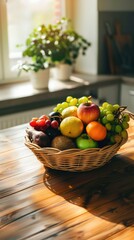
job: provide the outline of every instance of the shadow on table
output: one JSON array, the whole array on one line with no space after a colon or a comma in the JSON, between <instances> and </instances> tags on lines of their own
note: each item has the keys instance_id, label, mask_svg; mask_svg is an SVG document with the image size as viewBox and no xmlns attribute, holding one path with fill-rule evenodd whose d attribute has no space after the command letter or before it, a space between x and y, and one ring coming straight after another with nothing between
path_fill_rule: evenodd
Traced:
<instances>
[{"instance_id":1,"label":"shadow on table","mask_svg":"<svg viewBox=\"0 0 134 240\"><path fill-rule=\"evenodd\" d=\"M109 164L97 169L92 171L79 173L73 172L65 172L51 169L47 168L44 174L44 182L45 186L53 192L58 195L62 196L66 200L73 204L77 205L86 209L91 213L99 217L113 222L120 223L124 224L125 226L129 226L134 224L134 215L132 210L134 206L134 168L133 161L129 159L122 160L120 155L116 155Z\"/></svg>"}]
</instances>

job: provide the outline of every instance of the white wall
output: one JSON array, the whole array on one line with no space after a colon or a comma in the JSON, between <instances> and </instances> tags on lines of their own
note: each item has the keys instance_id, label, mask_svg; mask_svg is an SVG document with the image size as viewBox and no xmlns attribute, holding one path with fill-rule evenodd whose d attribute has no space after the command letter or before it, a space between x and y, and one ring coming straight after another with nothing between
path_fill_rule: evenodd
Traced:
<instances>
[{"instance_id":1,"label":"white wall","mask_svg":"<svg viewBox=\"0 0 134 240\"><path fill-rule=\"evenodd\" d=\"M98 28L97 4L97 0L74 0L73 3L74 3L73 18L73 22L75 30L82 35L90 42L91 42L91 45L86 53L85 57L81 55L78 59L76 64L75 69L79 72L83 72L87 73L96 74L97 72L98 46L97 40L98 42L98 32L97 30Z\"/></svg>"}]
</instances>

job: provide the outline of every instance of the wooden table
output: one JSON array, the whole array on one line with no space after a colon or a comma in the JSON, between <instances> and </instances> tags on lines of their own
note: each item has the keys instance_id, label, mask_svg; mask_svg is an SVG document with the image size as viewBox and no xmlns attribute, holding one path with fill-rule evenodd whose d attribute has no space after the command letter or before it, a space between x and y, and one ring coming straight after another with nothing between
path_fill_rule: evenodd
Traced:
<instances>
[{"instance_id":1,"label":"wooden table","mask_svg":"<svg viewBox=\"0 0 134 240\"><path fill-rule=\"evenodd\" d=\"M98 169L89 172L75 173L64 172L47 169L45 170L41 163L36 158L32 152L24 145L24 140L25 130L27 125L23 125L16 127L0 131L0 160L1 166L0 171L1 175L0 180L0 217L1 222L0 235L0 239L5 240L27 239L30 240L36 239L73 240L79 239L83 240L87 239L92 240L134 240L134 121L131 121L129 132L129 140L120 150L110 163Z\"/></svg>"}]
</instances>

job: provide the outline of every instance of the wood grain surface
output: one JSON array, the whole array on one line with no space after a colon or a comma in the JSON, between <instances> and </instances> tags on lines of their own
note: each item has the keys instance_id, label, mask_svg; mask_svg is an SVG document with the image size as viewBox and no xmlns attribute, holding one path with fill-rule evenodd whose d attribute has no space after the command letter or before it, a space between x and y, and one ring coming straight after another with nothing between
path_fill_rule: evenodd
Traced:
<instances>
[{"instance_id":1,"label":"wood grain surface","mask_svg":"<svg viewBox=\"0 0 134 240\"><path fill-rule=\"evenodd\" d=\"M30 240L36 239L61 240L75 240L79 239L84 240L134 240L134 121L130 121L129 138L126 144L122 146L119 151L108 164L98 169L87 172L79 173L72 173L45 169L43 165L38 161L34 155L24 144L24 137L27 124L0 131L0 239L5 240L27 239Z\"/></svg>"}]
</instances>

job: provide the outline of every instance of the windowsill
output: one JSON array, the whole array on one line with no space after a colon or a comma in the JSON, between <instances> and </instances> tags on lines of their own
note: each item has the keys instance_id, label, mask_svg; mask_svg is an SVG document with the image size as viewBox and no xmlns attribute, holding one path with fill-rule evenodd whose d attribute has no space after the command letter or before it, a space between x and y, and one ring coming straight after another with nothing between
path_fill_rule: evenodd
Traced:
<instances>
[{"instance_id":1,"label":"windowsill","mask_svg":"<svg viewBox=\"0 0 134 240\"><path fill-rule=\"evenodd\" d=\"M0 115L2 115L15 112L32 109L44 106L50 106L63 99L64 100L66 95L81 95L81 92L87 91L87 89L97 89L103 86L106 86L114 84L119 84L122 82L126 82L130 84L134 84L134 78L130 77L126 77L106 75L96 75L82 74L76 73L71 76L71 80L65 81L60 81L52 79L50 79L49 85L48 89L41 90L37 90L33 89L31 84L29 81L25 82L16 83L1 85L0 90L1 88L0 101Z\"/></svg>"},{"instance_id":2,"label":"windowsill","mask_svg":"<svg viewBox=\"0 0 134 240\"><path fill-rule=\"evenodd\" d=\"M1 84L0 86L1 92L0 97L0 101L10 100L18 98L22 98L28 97L39 94L49 92L54 92L59 91L65 89L69 89L77 87L83 85L88 85L94 83L110 80L112 81L120 78L117 76L113 76L101 75L103 76L85 74L81 74L77 73L79 74L73 74L71 77L71 82L70 80L66 81L59 81L52 79L50 79L48 89L39 90L33 89L32 85L31 85L30 81L14 82L16 83Z\"/></svg>"}]
</instances>

